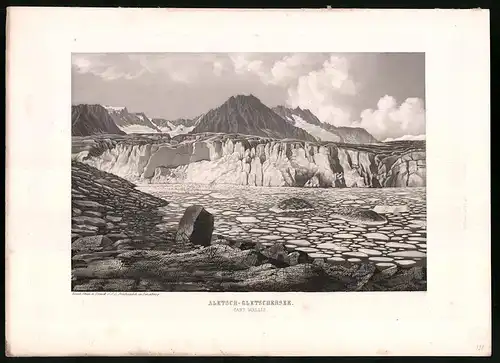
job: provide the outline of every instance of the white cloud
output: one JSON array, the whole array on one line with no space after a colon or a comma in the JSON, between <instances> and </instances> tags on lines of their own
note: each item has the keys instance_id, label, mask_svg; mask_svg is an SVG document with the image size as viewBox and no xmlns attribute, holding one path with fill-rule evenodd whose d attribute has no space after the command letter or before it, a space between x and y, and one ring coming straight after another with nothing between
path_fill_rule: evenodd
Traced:
<instances>
[{"instance_id":1,"label":"white cloud","mask_svg":"<svg viewBox=\"0 0 500 363\"><path fill-rule=\"evenodd\" d=\"M327 58L326 55L320 54L297 53L286 56L275 62L270 70L270 74L268 82L272 84L283 85L290 85L296 82L300 76L304 75L321 66Z\"/></svg>"},{"instance_id":2,"label":"white cloud","mask_svg":"<svg viewBox=\"0 0 500 363\"><path fill-rule=\"evenodd\" d=\"M240 54L230 55L230 58L233 64L234 72L239 75L243 75L247 73L254 74L260 77L263 82L268 83L266 82L268 75L268 70L265 69L263 61L256 59L252 59L252 55Z\"/></svg>"},{"instance_id":3,"label":"white cloud","mask_svg":"<svg viewBox=\"0 0 500 363\"><path fill-rule=\"evenodd\" d=\"M139 77L145 73L147 69L143 67L135 67L128 63L118 64L109 61L114 55L92 54L79 54L77 55L73 55L72 59L72 63L78 73L84 74L85 73L90 73L100 77L106 80L113 80L121 78L130 80Z\"/></svg>"},{"instance_id":4,"label":"white cloud","mask_svg":"<svg viewBox=\"0 0 500 363\"><path fill-rule=\"evenodd\" d=\"M81 56L73 56L72 63L76 68L79 73L86 73L91 71L92 64L91 60L87 57Z\"/></svg>"},{"instance_id":5,"label":"white cloud","mask_svg":"<svg viewBox=\"0 0 500 363\"><path fill-rule=\"evenodd\" d=\"M321 121L339 126L350 125L351 121L350 112L337 104L335 100L337 95L354 95L356 92L355 82L349 77L348 68L348 63L346 59L340 57L332 56L323 62L320 69L314 70L305 75L299 77L297 85L291 86L288 90L288 98L287 103L292 107L297 107L306 108L312 111Z\"/></svg>"},{"instance_id":6,"label":"white cloud","mask_svg":"<svg viewBox=\"0 0 500 363\"><path fill-rule=\"evenodd\" d=\"M367 109L362 112L360 121L355 122L353 126L363 127L375 137L381 140L390 138L393 139L401 137L402 135L413 136L425 134L425 111L422 100L418 98L407 98L399 107L394 97L386 95L379 100L377 106L377 110Z\"/></svg>"},{"instance_id":7,"label":"white cloud","mask_svg":"<svg viewBox=\"0 0 500 363\"><path fill-rule=\"evenodd\" d=\"M162 54L110 54L73 54L72 61L73 66L78 73L91 73L105 80L127 79L128 80L134 79L146 74L153 74L166 77L175 82L184 83L191 83L196 80L198 73L198 68L194 67L182 57L172 57Z\"/></svg>"},{"instance_id":8,"label":"white cloud","mask_svg":"<svg viewBox=\"0 0 500 363\"><path fill-rule=\"evenodd\" d=\"M294 83L296 84L299 77L306 74L315 69L321 68L322 64L329 58L326 54L295 53L277 58L270 55L260 59L258 57L263 55L256 53L240 53L238 54L231 54L230 57L235 73L239 75L252 74L258 76L263 84L270 85L289 86Z\"/></svg>"},{"instance_id":9,"label":"white cloud","mask_svg":"<svg viewBox=\"0 0 500 363\"><path fill-rule=\"evenodd\" d=\"M222 63L218 61L214 61L216 62L213 62L213 72L216 76L220 76L221 75L223 70L224 70L224 67Z\"/></svg>"},{"instance_id":10,"label":"white cloud","mask_svg":"<svg viewBox=\"0 0 500 363\"><path fill-rule=\"evenodd\" d=\"M196 76L195 74L191 72L187 72L179 70L180 71L177 71L169 72L169 76L172 81L179 83L189 84L193 82L195 80Z\"/></svg>"},{"instance_id":11,"label":"white cloud","mask_svg":"<svg viewBox=\"0 0 500 363\"><path fill-rule=\"evenodd\" d=\"M292 107L308 108L322 121L339 126L350 125L352 122L350 112L339 105L334 99L339 95L354 95L356 91L355 83L349 76L349 65L346 58L320 53L315 54L307 53L295 53L267 62L255 58L255 54L238 54L230 56L235 73L240 75L251 74L258 76L265 85L273 85L286 87L288 95L287 104Z\"/></svg>"}]
</instances>

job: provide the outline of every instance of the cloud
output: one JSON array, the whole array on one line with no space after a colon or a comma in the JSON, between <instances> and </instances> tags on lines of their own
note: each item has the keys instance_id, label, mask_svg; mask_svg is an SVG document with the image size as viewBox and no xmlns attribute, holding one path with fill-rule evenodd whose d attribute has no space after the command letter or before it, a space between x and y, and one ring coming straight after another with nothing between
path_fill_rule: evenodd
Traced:
<instances>
[{"instance_id":1,"label":"cloud","mask_svg":"<svg viewBox=\"0 0 500 363\"><path fill-rule=\"evenodd\" d=\"M253 75L258 77L263 84L284 87L288 95L286 102L289 106L294 107L309 108L322 121L339 126L352 124L350 112L337 102L338 95L349 96L356 94L356 85L349 75L349 65L346 58L323 53L298 53L282 55L274 59L269 58L264 61L258 58L259 54L242 54L230 55L234 72L238 75Z\"/></svg>"},{"instance_id":2,"label":"cloud","mask_svg":"<svg viewBox=\"0 0 500 363\"><path fill-rule=\"evenodd\" d=\"M133 62L126 62L118 63L112 62L113 55L89 54L80 54L72 56L72 61L73 68L80 74L90 73L108 81L122 78L129 80L139 77L144 74L147 70L146 68L134 66Z\"/></svg>"},{"instance_id":3,"label":"cloud","mask_svg":"<svg viewBox=\"0 0 500 363\"><path fill-rule=\"evenodd\" d=\"M398 106L396 99L390 95L386 95L378 101L376 110L370 109L364 110L361 114L361 120L355 122L353 126L363 127L375 137L380 140L400 138L403 135L407 135L406 137L425 134L425 111L422 100L418 98L407 98L402 104Z\"/></svg>"},{"instance_id":4,"label":"cloud","mask_svg":"<svg viewBox=\"0 0 500 363\"><path fill-rule=\"evenodd\" d=\"M287 104L292 107L297 107L306 108L312 111L321 121L339 126L351 125L351 118L350 111L342 106L336 101L339 95L347 95L351 96L356 94L356 87L354 82L349 75L348 63L345 58L333 56L323 62L320 69L314 70L306 74L299 77L296 86L289 86Z\"/></svg>"},{"instance_id":5,"label":"cloud","mask_svg":"<svg viewBox=\"0 0 500 363\"><path fill-rule=\"evenodd\" d=\"M167 78L178 83L192 83L197 79L199 71L199 67L193 67L191 63L185 60L191 58L196 58L208 65L207 61L213 62L211 55L189 55L173 56L166 54L75 54L72 58L72 64L75 71L81 74L89 73L99 77L106 81L121 79L132 80L148 74Z\"/></svg>"},{"instance_id":6,"label":"cloud","mask_svg":"<svg viewBox=\"0 0 500 363\"><path fill-rule=\"evenodd\" d=\"M268 71L264 65L264 61L257 59L251 59L256 56L241 54L236 54L234 55L230 55L230 59L233 64L234 72L239 75L254 74L258 76L267 84Z\"/></svg>"},{"instance_id":7,"label":"cloud","mask_svg":"<svg viewBox=\"0 0 500 363\"><path fill-rule=\"evenodd\" d=\"M373 66L363 75L359 68L365 70L366 64L358 61L350 54L339 55L324 53L135 53L110 53L94 54L74 54L72 58L72 74L92 74L100 78L91 80L109 82L108 87L123 87L123 84L114 85L110 80L134 80L126 86L133 88L135 83L140 84L141 89L153 83L163 87L174 87L180 84L191 85L181 92L188 90L199 95L223 85L220 91L215 89L212 103L215 103L218 94L226 96L230 93L245 93L255 92L272 105L285 103L289 107L299 107L311 110L321 121L338 126L350 126L363 127L380 140L425 134L425 112L422 100L415 98L408 98L400 104L395 98L387 95L381 98L374 109L361 110L367 106L361 105L367 95L366 88L374 88L377 92L392 81L381 75L384 79L372 86L371 82L377 81L377 77L370 75L378 70ZM366 83L358 83L355 76Z\"/></svg>"},{"instance_id":8,"label":"cloud","mask_svg":"<svg viewBox=\"0 0 500 363\"><path fill-rule=\"evenodd\" d=\"M321 66L328 57L326 54L318 53L298 53L283 55L268 54L264 57L258 53L239 53L230 55L230 59L235 73L239 75L249 74L258 76L264 85L271 85L288 86L291 84L296 83L299 77Z\"/></svg>"},{"instance_id":9,"label":"cloud","mask_svg":"<svg viewBox=\"0 0 500 363\"><path fill-rule=\"evenodd\" d=\"M259 54L248 54L243 53L230 55L233 68L236 75L250 75L257 76L264 85L272 85L282 87L286 90L287 95L286 104L291 107L307 108L317 116L321 121L338 126L351 126L353 122L350 109L338 100L356 95L358 85L352 78L349 72L349 63L348 58L324 53L298 53L282 55L263 61Z\"/></svg>"},{"instance_id":10,"label":"cloud","mask_svg":"<svg viewBox=\"0 0 500 363\"><path fill-rule=\"evenodd\" d=\"M268 81L269 83L279 85L285 85L289 86L295 84L300 77L307 74L312 71L321 67L324 62L328 59L327 55L323 54L296 53L294 54L285 56L274 63L270 71L270 75Z\"/></svg>"},{"instance_id":11,"label":"cloud","mask_svg":"<svg viewBox=\"0 0 500 363\"><path fill-rule=\"evenodd\" d=\"M218 61L214 61L212 67L213 67L213 71L214 75L219 76L221 75L224 69L224 67L222 63Z\"/></svg>"}]
</instances>

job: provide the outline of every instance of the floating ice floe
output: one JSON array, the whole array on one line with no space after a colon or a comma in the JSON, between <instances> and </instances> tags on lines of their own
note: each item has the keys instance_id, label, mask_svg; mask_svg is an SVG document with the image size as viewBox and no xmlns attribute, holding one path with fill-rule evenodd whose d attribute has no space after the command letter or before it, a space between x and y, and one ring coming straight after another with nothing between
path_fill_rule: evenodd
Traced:
<instances>
[{"instance_id":1,"label":"floating ice floe","mask_svg":"<svg viewBox=\"0 0 500 363\"><path fill-rule=\"evenodd\" d=\"M409 210L407 205L376 205L372 210L377 213L385 214L390 213L399 213L408 212L408 210Z\"/></svg>"}]
</instances>

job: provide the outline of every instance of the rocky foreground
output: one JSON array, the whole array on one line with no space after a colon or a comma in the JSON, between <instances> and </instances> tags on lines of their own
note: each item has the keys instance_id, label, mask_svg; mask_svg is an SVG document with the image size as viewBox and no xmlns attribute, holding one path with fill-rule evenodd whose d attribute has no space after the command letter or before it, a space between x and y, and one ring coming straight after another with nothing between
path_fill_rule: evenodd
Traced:
<instances>
[{"instance_id":1,"label":"rocky foreground","mask_svg":"<svg viewBox=\"0 0 500 363\"><path fill-rule=\"evenodd\" d=\"M324 259L315 259L300 251L289 252L281 242L270 246L255 242L242 242L215 235L207 241L194 236L197 229L211 227L206 223L209 213L203 211L204 220L194 219L191 229L185 229L189 220L184 220L177 233L166 231L161 228L163 221L162 208L169 202L138 191L132 183L74 160L72 169L72 291L386 291L409 291L426 290L426 266L416 266L407 268L391 265L387 269L367 263L331 263ZM186 232L192 238L179 238L181 230ZM205 235L212 235L211 229Z\"/></svg>"}]
</instances>

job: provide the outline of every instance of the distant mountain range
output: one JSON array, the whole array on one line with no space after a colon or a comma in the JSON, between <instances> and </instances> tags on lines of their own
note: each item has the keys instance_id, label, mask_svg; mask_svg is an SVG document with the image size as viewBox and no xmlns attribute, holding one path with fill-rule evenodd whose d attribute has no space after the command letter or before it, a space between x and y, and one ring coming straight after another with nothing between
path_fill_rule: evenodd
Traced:
<instances>
[{"instance_id":1,"label":"distant mountain range","mask_svg":"<svg viewBox=\"0 0 500 363\"><path fill-rule=\"evenodd\" d=\"M72 136L87 136L95 134L125 134L125 132L118 128L114 120L103 106L99 105L90 105L86 104L84 105L80 105L72 106Z\"/></svg>"},{"instance_id":2,"label":"distant mountain range","mask_svg":"<svg viewBox=\"0 0 500 363\"><path fill-rule=\"evenodd\" d=\"M171 137L181 134L185 134L191 132L194 127L195 123L198 118L190 119L185 119L183 118L174 120L170 120L159 118L155 118L151 120L163 133L168 133Z\"/></svg>"},{"instance_id":3,"label":"distant mountain range","mask_svg":"<svg viewBox=\"0 0 500 363\"><path fill-rule=\"evenodd\" d=\"M180 134L213 132L218 133L251 135L281 139L296 139L308 141L328 141L358 144L375 143L379 142L363 128L339 127L322 122L309 110L298 108L289 108L282 106L271 108L265 105L256 97L252 95L239 95L231 97L220 106L192 119L184 119L170 120L159 118L149 118L143 113L130 113L126 107L119 107L83 104L72 106L72 136L83 136L104 133L131 134L166 133L173 137Z\"/></svg>"},{"instance_id":4,"label":"distant mountain range","mask_svg":"<svg viewBox=\"0 0 500 363\"><path fill-rule=\"evenodd\" d=\"M293 125L306 131L320 141L328 141L358 144L375 143L379 142L374 137L363 128L339 127L326 123L322 122L308 109L302 109L298 107L293 109L282 106L273 107L273 111Z\"/></svg>"},{"instance_id":5,"label":"distant mountain range","mask_svg":"<svg viewBox=\"0 0 500 363\"><path fill-rule=\"evenodd\" d=\"M161 132L161 130L154 124L151 121L144 113L130 113L126 107L120 107L104 106L119 128L126 133L150 133Z\"/></svg>"}]
</instances>

